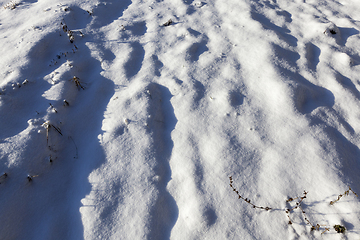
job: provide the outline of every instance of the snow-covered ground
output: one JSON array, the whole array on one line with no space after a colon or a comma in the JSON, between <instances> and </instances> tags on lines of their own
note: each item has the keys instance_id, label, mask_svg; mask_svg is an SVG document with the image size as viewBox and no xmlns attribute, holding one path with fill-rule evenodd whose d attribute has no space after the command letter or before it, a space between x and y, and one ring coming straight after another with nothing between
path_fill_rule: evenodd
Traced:
<instances>
[{"instance_id":1,"label":"snow-covered ground","mask_svg":"<svg viewBox=\"0 0 360 240\"><path fill-rule=\"evenodd\" d=\"M132 239L360 239L360 202L353 192L360 192L360 5L358 0L81 0L21 0L14 2L0 0L0 205L0 239ZM345 226L345 233L337 233L333 225Z\"/></svg>"}]
</instances>

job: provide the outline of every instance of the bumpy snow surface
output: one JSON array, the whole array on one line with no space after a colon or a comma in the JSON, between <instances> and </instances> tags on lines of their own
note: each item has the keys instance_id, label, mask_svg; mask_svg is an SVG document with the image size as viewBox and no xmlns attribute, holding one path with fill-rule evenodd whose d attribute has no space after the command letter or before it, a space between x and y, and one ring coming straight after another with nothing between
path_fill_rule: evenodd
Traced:
<instances>
[{"instance_id":1,"label":"bumpy snow surface","mask_svg":"<svg viewBox=\"0 0 360 240\"><path fill-rule=\"evenodd\" d=\"M354 194L360 191L360 4L358 0L81 0L21 0L12 2L1 0L0 25L0 239L55 239L68 240L91 239L180 239L360 239L360 199ZM345 226L345 233L338 233L333 225Z\"/></svg>"}]
</instances>

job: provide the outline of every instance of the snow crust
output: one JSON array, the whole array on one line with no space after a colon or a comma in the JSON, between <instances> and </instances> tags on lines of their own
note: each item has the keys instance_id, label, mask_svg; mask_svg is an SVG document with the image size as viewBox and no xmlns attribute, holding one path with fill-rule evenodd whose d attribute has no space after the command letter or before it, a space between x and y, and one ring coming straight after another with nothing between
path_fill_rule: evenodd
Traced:
<instances>
[{"instance_id":1,"label":"snow crust","mask_svg":"<svg viewBox=\"0 0 360 240\"><path fill-rule=\"evenodd\" d=\"M359 3L355 0L146 0L82 0L78 1L22 0L11 2L0 0L0 98L0 239L260 239L358 239L360 234L359 199L354 193L360 193L360 34ZM287 203L287 199L303 196L304 190L308 192L298 208L286 214L301 198ZM333 227L338 224L346 228L346 233L337 233ZM269 211L252 207L245 199L258 206L273 208ZM229 185L230 175L238 194ZM318 223L318 230L310 231ZM341 194L340 200L330 205ZM343 193L351 187L348 196Z\"/></svg>"}]
</instances>

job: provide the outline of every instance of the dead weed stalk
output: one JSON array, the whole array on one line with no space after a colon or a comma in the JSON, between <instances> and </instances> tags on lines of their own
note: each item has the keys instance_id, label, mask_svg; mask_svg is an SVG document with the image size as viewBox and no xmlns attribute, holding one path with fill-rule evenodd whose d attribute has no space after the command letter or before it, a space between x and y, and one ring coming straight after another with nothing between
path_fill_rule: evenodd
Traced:
<instances>
[{"instance_id":1,"label":"dead weed stalk","mask_svg":"<svg viewBox=\"0 0 360 240\"><path fill-rule=\"evenodd\" d=\"M322 234L328 231L330 231L330 227L326 226L327 225L314 224L311 222L306 214L305 210L302 208L301 204L307 197L308 192L304 191L302 196L298 197L290 198L286 200L286 203L290 204L290 202L294 202L295 200L295 204L293 207L289 208L283 209L285 212L289 220L288 224L290 225L293 224L290 215L293 212L298 208L301 212L305 223L311 226L311 231L318 230L316 231L324 230L320 233ZM232 189L237 195L239 199L241 199L254 208L256 208L268 211L273 209L269 207L266 207L258 206L251 202L251 200L240 195L239 191L234 187L233 182L232 176L229 177L230 182L230 186ZM330 202L330 205L332 205L338 201L344 196L348 196L351 191L357 198L358 196L349 186L349 189L342 194L340 194L336 200ZM333 227L337 233L344 233L346 229L345 228L344 226L338 225L334 225Z\"/></svg>"}]
</instances>

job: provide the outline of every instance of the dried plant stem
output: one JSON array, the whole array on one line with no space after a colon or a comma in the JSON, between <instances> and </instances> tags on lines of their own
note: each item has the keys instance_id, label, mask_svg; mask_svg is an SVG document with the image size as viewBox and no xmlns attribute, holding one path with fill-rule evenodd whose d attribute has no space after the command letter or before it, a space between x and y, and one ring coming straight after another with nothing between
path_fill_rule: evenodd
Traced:
<instances>
[{"instance_id":1,"label":"dried plant stem","mask_svg":"<svg viewBox=\"0 0 360 240\"><path fill-rule=\"evenodd\" d=\"M301 209L304 216L305 216L305 220L307 220L308 221L305 215L305 213L302 209L301 206L301 202L305 199L308 192L307 193L304 189L304 195L302 197L290 198L287 200L285 201L288 202L288 203L298 199L300 200L297 202L296 202L295 206L289 209L285 209L285 211L289 219L289 224L293 224L292 223L290 216L291 211L295 210L295 209L299 208Z\"/></svg>"},{"instance_id":2,"label":"dried plant stem","mask_svg":"<svg viewBox=\"0 0 360 240\"><path fill-rule=\"evenodd\" d=\"M330 231L330 228L325 227L325 229L321 234L325 233L326 231Z\"/></svg>"},{"instance_id":3,"label":"dried plant stem","mask_svg":"<svg viewBox=\"0 0 360 240\"><path fill-rule=\"evenodd\" d=\"M48 123L50 122L48 121L44 122L42 125L46 130L46 134L47 144L50 148L49 143L49 131L52 126L61 136L62 134L60 128L57 127L52 124Z\"/></svg>"},{"instance_id":4,"label":"dried plant stem","mask_svg":"<svg viewBox=\"0 0 360 240\"><path fill-rule=\"evenodd\" d=\"M262 209L267 211L273 209L269 207L265 207L254 205L256 204L251 203L251 200L247 198L242 197L233 185L233 181L231 176L229 177L230 181L230 186L233 190L238 196L238 198L243 200L247 203L251 205L253 208L257 208Z\"/></svg>"},{"instance_id":5,"label":"dried plant stem","mask_svg":"<svg viewBox=\"0 0 360 240\"><path fill-rule=\"evenodd\" d=\"M336 200L332 201L330 201L330 205L332 205L341 199L341 197L349 195L350 191L357 197L359 196L352 190L350 186L349 185L349 189L342 194L340 194Z\"/></svg>"},{"instance_id":6,"label":"dried plant stem","mask_svg":"<svg viewBox=\"0 0 360 240\"><path fill-rule=\"evenodd\" d=\"M290 214L292 210L293 211L297 209L300 209L304 219L305 223L311 226L311 231L317 230L318 231L319 231L321 226L324 226L323 225L317 224L313 224L309 219L306 214L305 210L302 208L301 204L303 201L307 196L308 192L307 192L304 190L303 196L294 198L290 198L285 202L290 202L296 200L296 199L300 200L297 202L296 203L294 207L290 209L286 209L285 212L286 212L289 219L289 224L292 224L292 222L290 218ZM325 230L321 233L323 233L329 230L329 229L328 227L327 229L325 225Z\"/></svg>"},{"instance_id":7,"label":"dried plant stem","mask_svg":"<svg viewBox=\"0 0 360 240\"><path fill-rule=\"evenodd\" d=\"M289 203L294 201L297 200L294 207L285 209L284 210L289 220L288 224L292 224L292 221L290 217L291 212L292 212L297 209L300 209L305 222L307 224L311 226L311 231L317 230L318 232L322 226L324 230L320 233L322 234L328 231L330 231L330 227L325 226L327 225L314 224L310 221L306 214L305 210L302 208L301 204L303 201L307 196L308 192L304 190L303 194L304 195L300 197L290 198L285 202ZM250 199L242 197L239 193L239 192L233 185L233 180L231 176L229 177L230 181L230 186L235 193L237 194L239 199L241 199L252 206L253 208L257 208L265 210L270 210L273 208L258 206L252 203L251 203ZM358 196L349 186L349 189L343 194L339 195L337 200L329 202L331 203L329 204L333 204L338 201L339 201L342 196L344 195L348 195L350 191L354 193L357 197ZM334 225L335 230L339 232L335 226L341 226L337 228L339 229L341 227L345 229L346 228L339 225ZM341 229L342 231L340 232L342 232L346 231Z\"/></svg>"}]
</instances>

